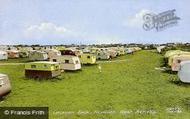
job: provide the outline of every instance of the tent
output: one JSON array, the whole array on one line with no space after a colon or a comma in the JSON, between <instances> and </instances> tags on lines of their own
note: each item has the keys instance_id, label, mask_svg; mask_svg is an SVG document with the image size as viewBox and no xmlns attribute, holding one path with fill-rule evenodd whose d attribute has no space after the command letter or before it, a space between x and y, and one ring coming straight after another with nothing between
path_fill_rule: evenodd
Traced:
<instances>
[{"instance_id":1,"label":"tent","mask_svg":"<svg viewBox=\"0 0 190 119\"><path fill-rule=\"evenodd\" d=\"M7 94L11 91L11 86L8 76L4 74L0 74L0 98L1 98Z\"/></svg>"},{"instance_id":2,"label":"tent","mask_svg":"<svg viewBox=\"0 0 190 119\"><path fill-rule=\"evenodd\" d=\"M48 56L46 52L42 51L38 51L34 50L35 51L30 51L29 56L29 60L34 61L43 61L48 59Z\"/></svg>"},{"instance_id":3,"label":"tent","mask_svg":"<svg viewBox=\"0 0 190 119\"><path fill-rule=\"evenodd\" d=\"M180 68L178 72L178 75L181 81L185 83L190 83L190 61L184 61L180 63Z\"/></svg>"},{"instance_id":4,"label":"tent","mask_svg":"<svg viewBox=\"0 0 190 119\"><path fill-rule=\"evenodd\" d=\"M46 79L56 77L60 75L61 74L60 65L59 63L53 62L44 61L40 61L38 62L33 62L25 64L25 77L30 78Z\"/></svg>"},{"instance_id":5,"label":"tent","mask_svg":"<svg viewBox=\"0 0 190 119\"><path fill-rule=\"evenodd\" d=\"M62 56L57 56L50 59L50 61L57 62L61 63L60 64L60 68L64 70L77 70L81 69L81 64L79 58L79 57L72 55L60 55Z\"/></svg>"},{"instance_id":6,"label":"tent","mask_svg":"<svg viewBox=\"0 0 190 119\"><path fill-rule=\"evenodd\" d=\"M173 72L174 71L178 71L180 67L180 63L184 61L190 61L190 55L176 55L174 56L173 57L171 67Z\"/></svg>"},{"instance_id":7,"label":"tent","mask_svg":"<svg viewBox=\"0 0 190 119\"><path fill-rule=\"evenodd\" d=\"M8 59L8 55L7 52L3 51L0 51L0 60L7 60Z\"/></svg>"},{"instance_id":8,"label":"tent","mask_svg":"<svg viewBox=\"0 0 190 119\"><path fill-rule=\"evenodd\" d=\"M80 60L82 64L95 64L96 62L96 56L93 54L88 53L84 53L80 55L79 56Z\"/></svg>"},{"instance_id":9,"label":"tent","mask_svg":"<svg viewBox=\"0 0 190 119\"><path fill-rule=\"evenodd\" d=\"M17 50L7 50L8 56L8 58L19 58L19 51Z\"/></svg>"}]
</instances>

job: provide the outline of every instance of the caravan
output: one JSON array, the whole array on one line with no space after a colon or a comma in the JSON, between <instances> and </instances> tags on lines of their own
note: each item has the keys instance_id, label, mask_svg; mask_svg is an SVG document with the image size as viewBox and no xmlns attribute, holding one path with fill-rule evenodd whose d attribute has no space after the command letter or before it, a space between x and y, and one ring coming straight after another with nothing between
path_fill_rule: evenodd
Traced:
<instances>
[{"instance_id":1,"label":"caravan","mask_svg":"<svg viewBox=\"0 0 190 119\"><path fill-rule=\"evenodd\" d=\"M110 55L110 57L111 59L117 57L117 52L116 51L109 48L108 50L107 50Z\"/></svg>"},{"instance_id":2,"label":"caravan","mask_svg":"<svg viewBox=\"0 0 190 119\"><path fill-rule=\"evenodd\" d=\"M41 62L34 62L25 64L25 77L29 78L40 79L47 79L59 76L60 74L61 76L61 72L59 63L53 62L43 61L39 61Z\"/></svg>"},{"instance_id":3,"label":"caravan","mask_svg":"<svg viewBox=\"0 0 190 119\"><path fill-rule=\"evenodd\" d=\"M8 56L8 58L19 58L19 51L15 50L7 50Z\"/></svg>"},{"instance_id":4,"label":"caravan","mask_svg":"<svg viewBox=\"0 0 190 119\"><path fill-rule=\"evenodd\" d=\"M102 50L100 51L96 54L96 59L101 60L107 60L111 58L110 55L110 53L108 51Z\"/></svg>"},{"instance_id":5,"label":"caravan","mask_svg":"<svg viewBox=\"0 0 190 119\"><path fill-rule=\"evenodd\" d=\"M19 53L19 57L22 58L27 58L29 54L29 52L28 51L20 50Z\"/></svg>"},{"instance_id":6,"label":"caravan","mask_svg":"<svg viewBox=\"0 0 190 119\"><path fill-rule=\"evenodd\" d=\"M81 69L81 64L78 56L76 56L74 52L71 50L61 50L61 54L60 56L56 56L52 58L50 58L50 61L55 62L59 62L60 64L60 68L63 70L77 70Z\"/></svg>"},{"instance_id":7,"label":"caravan","mask_svg":"<svg viewBox=\"0 0 190 119\"><path fill-rule=\"evenodd\" d=\"M0 51L7 51L8 50L8 46L6 45L0 45Z\"/></svg>"},{"instance_id":8,"label":"caravan","mask_svg":"<svg viewBox=\"0 0 190 119\"><path fill-rule=\"evenodd\" d=\"M178 73L178 75L181 81L185 83L190 83L190 61L184 61L180 63L180 67Z\"/></svg>"},{"instance_id":9,"label":"caravan","mask_svg":"<svg viewBox=\"0 0 190 119\"><path fill-rule=\"evenodd\" d=\"M11 91L11 86L8 76L4 74L0 74L0 98L1 98L7 94Z\"/></svg>"},{"instance_id":10,"label":"caravan","mask_svg":"<svg viewBox=\"0 0 190 119\"><path fill-rule=\"evenodd\" d=\"M175 54L172 54L168 59L168 65L171 66L172 64L173 59L178 56L183 55L190 55L190 52L186 52L182 51Z\"/></svg>"},{"instance_id":11,"label":"caravan","mask_svg":"<svg viewBox=\"0 0 190 119\"><path fill-rule=\"evenodd\" d=\"M38 51L34 50L33 52L32 50L29 54L29 60L34 61L43 61L48 59L48 57L47 53L42 51Z\"/></svg>"},{"instance_id":12,"label":"caravan","mask_svg":"<svg viewBox=\"0 0 190 119\"><path fill-rule=\"evenodd\" d=\"M96 56L93 54L88 53L84 53L80 55L79 56L80 60L82 64L95 64L96 62Z\"/></svg>"},{"instance_id":13,"label":"caravan","mask_svg":"<svg viewBox=\"0 0 190 119\"><path fill-rule=\"evenodd\" d=\"M133 54L134 51L130 48L126 48L125 52L127 53L125 54Z\"/></svg>"},{"instance_id":14,"label":"caravan","mask_svg":"<svg viewBox=\"0 0 190 119\"><path fill-rule=\"evenodd\" d=\"M61 63L60 64L60 68L63 70L77 70L81 69L81 65L80 61L78 57L73 55L60 55L62 56L57 56L53 58L50 59L50 61L57 62Z\"/></svg>"},{"instance_id":15,"label":"caravan","mask_svg":"<svg viewBox=\"0 0 190 119\"><path fill-rule=\"evenodd\" d=\"M178 71L180 67L180 63L184 61L190 61L190 55L175 55L177 56L173 56L171 66L172 71Z\"/></svg>"},{"instance_id":16,"label":"caravan","mask_svg":"<svg viewBox=\"0 0 190 119\"><path fill-rule=\"evenodd\" d=\"M50 59L54 57L62 55L61 54L61 52L60 51L55 49L52 49L47 51L48 53L48 58Z\"/></svg>"},{"instance_id":17,"label":"caravan","mask_svg":"<svg viewBox=\"0 0 190 119\"><path fill-rule=\"evenodd\" d=\"M162 51L165 50L163 49L167 47L165 46L159 46L158 48L157 46L157 51L158 53L162 53Z\"/></svg>"},{"instance_id":18,"label":"caravan","mask_svg":"<svg viewBox=\"0 0 190 119\"><path fill-rule=\"evenodd\" d=\"M0 51L0 60L7 60L8 59L8 55L7 52L3 51Z\"/></svg>"}]
</instances>

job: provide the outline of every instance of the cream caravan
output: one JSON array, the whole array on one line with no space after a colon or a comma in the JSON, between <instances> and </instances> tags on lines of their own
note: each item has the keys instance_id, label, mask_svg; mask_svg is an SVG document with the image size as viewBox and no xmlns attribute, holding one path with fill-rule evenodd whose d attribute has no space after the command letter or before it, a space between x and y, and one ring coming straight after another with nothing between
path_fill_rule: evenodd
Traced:
<instances>
[{"instance_id":1,"label":"cream caravan","mask_svg":"<svg viewBox=\"0 0 190 119\"><path fill-rule=\"evenodd\" d=\"M81 64L79 58L77 56L69 55L60 55L62 56L57 56L53 58L50 59L50 61L57 62L61 63L60 64L60 68L63 70L77 70L81 69Z\"/></svg>"},{"instance_id":2,"label":"cream caravan","mask_svg":"<svg viewBox=\"0 0 190 119\"><path fill-rule=\"evenodd\" d=\"M0 98L2 98L3 97L11 91L11 86L8 76L4 74L0 74Z\"/></svg>"},{"instance_id":3,"label":"cream caravan","mask_svg":"<svg viewBox=\"0 0 190 119\"><path fill-rule=\"evenodd\" d=\"M8 59L8 55L7 52L3 51L0 51L0 60L7 60Z\"/></svg>"},{"instance_id":4,"label":"cream caravan","mask_svg":"<svg viewBox=\"0 0 190 119\"><path fill-rule=\"evenodd\" d=\"M8 56L8 58L19 58L19 51L15 50L7 50Z\"/></svg>"},{"instance_id":5,"label":"cream caravan","mask_svg":"<svg viewBox=\"0 0 190 119\"><path fill-rule=\"evenodd\" d=\"M48 56L46 52L40 51L31 51L29 54L29 60L34 61L43 61L48 59Z\"/></svg>"}]
</instances>

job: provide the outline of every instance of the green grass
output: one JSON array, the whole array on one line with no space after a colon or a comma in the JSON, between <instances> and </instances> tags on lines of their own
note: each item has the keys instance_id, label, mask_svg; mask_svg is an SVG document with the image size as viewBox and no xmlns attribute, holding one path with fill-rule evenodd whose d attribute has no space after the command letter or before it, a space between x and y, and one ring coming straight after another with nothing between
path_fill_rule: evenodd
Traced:
<instances>
[{"instance_id":1,"label":"green grass","mask_svg":"<svg viewBox=\"0 0 190 119\"><path fill-rule=\"evenodd\" d=\"M37 80L24 79L24 65L4 66L0 66L0 72L3 73L8 74L13 87L12 91L0 105L1 106L48 106L50 111L50 119L57 119L58 117L62 119L109 119L144 118L151 119L149 118L174 119L188 119L190 116L190 111L188 110L190 107L190 85L184 84L179 82L176 74L170 74L155 70L155 67L159 67L161 64L162 55L148 51L141 51L131 55L122 56L113 60L119 62L114 62L106 63L100 62L102 67L102 72L100 73L98 69L98 65L86 66L82 66L82 71L72 72L64 72L58 79L37 81ZM91 112L98 111L114 111L117 113L111 114L77 114L78 111L87 111ZM169 113L165 110L173 107L179 107L182 111L182 113ZM136 113L138 110L145 111L153 110L157 112L156 114L149 114L145 113L141 114ZM56 111L74 111L74 114L64 114L60 115L53 113ZM128 111L133 111L129 114L125 115L120 114L121 110ZM127 61L118 61L125 59Z\"/></svg>"},{"instance_id":2,"label":"green grass","mask_svg":"<svg viewBox=\"0 0 190 119\"><path fill-rule=\"evenodd\" d=\"M15 59L1 60L0 59L0 63L22 63L29 62L29 59L27 58L15 58Z\"/></svg>"}]
</instances>

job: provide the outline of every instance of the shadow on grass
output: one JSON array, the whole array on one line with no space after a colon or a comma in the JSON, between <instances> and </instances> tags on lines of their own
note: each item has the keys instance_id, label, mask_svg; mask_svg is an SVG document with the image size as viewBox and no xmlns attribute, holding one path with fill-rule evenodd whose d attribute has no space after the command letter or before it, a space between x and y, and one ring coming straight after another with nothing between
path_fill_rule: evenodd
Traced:
<instances>
[{"instance_id":1,"label":"shadow on grass","mask_svg":"<svg viewBox=\"0 0 190 119\"><path fill-rule=\"evenodd\" d=\"M161 72L164 73L175 75L177 74L177 71L167 70Z\"/></svg>"},{"instance_id":2,"label":"shadow on grass","mask_svg":"<svg viewBox=\"0 0 190 119\"><path fill-rule=\"evenodd\" d=\"M185 87L190 87L190 84L188 83L181 82L178 78L171 78L170 77L169 82L178 86Z\"/></svg>"},{"instance_id":3,"label":"shadow on grass","mask_svg":"<svg viewBox=\"0 0 190 119\"><path fill-rule=\"evenodd\" d=\"M93 66L97 66L99 64L96 63L94 64L82 64L82 66L90 67Z\"/></svg>"},{"instance_id":4,"label":"shadow on grass","mask_svg":"<svg viewBox=\"0 0 190 119\"><path fill-rule=\"evenodd\" d=\"M4 101L4 97L0 97L0 102L3 101Z\"/></svg>"},{"instance_id":5,"label":"shadow on grass","mask_svg":"<svg viewBox=\"0 0 190 119\"><path fill-rule=\"evenodd\" d=\"M13 59L1 60L0 63L27 63L31 61L27 58L11 58Z\"/></svg>"},{"instance_id":6,"label":"shadow on grass","mask_svg":"<svg viewBox=\"0 0 190 119\"><path fill-rule=\"evenodd\" d=\"M6 100L6 97L12 92L10 91L8 92L1 97L0 98L0 102Z\"/></svg>"},{"instance_id":7,"label":"shadow on grass","mask_svg":"<svg viewBox=\"0 0 190 119\"><path fill-rule=\"evenodd\" d=\"M63 74L64 73L77 73L82 71L82 69L78 69L80 70L64 70Z\"/></svg>"},{"instance_id":8,"label":"shadow on grass","mask_svg":"<svg viewBox=\"0 0 190 119\"><path fill-rule=\"evenodd\" d=\"M46 81L55 82L59 81L64 80L64 77L60 76L52 78L29 78L23 77L24 80L31 80L35 81L42 82Z\"/></svg>"}]
</instances>

